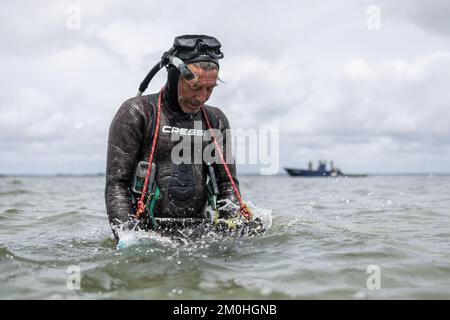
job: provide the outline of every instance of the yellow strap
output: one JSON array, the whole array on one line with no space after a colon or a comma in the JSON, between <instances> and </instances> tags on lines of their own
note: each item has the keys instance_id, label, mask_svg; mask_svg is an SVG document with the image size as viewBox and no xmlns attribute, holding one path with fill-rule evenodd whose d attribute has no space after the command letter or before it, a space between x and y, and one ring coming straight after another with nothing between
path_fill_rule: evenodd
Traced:
<instances>
[{"instance_id":1,"label":"yellow strap","mask_svg":"<svg viewBox=\"0 0 450 320\"><path fill-rule=\"evenodd\" d=\"M218 209L216 209L214 210L214 214L213 221L214 225L217 225L219 222L219 214Z\"/></svg>"},{"instance_id":2,"label":"yellow strap","mask_svg":"<svg viewBox=\"0 0 450 320\"><path fill-rule=\"evenodd\" d=\"M214 212L213 222L216 227L219 223L220 222L222 222L226 224L230 230L235 230L237 226L235 219L232 218L228 219L220 219L219 221L219 213L217 209ZM237 219L239 219L238 217Z\"/></svg>"}]
</instances>

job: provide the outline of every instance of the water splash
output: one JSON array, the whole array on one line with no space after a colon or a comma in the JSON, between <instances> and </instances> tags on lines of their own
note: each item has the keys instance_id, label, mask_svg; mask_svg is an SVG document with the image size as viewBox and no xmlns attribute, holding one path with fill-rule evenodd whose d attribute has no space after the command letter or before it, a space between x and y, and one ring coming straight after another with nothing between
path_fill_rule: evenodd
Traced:
<instances>
[{"instance_id":1,"label":"water splash","mask_svg":"<svg viewBox=\"0 0 450 320\"><path fill-rule=\"evenodd\" d=\"M266 230L266 231L271 228L272 224L272 209L260 208L255 205L250 201L246 202L246 203L249 209L253 212L254 216L254 218L260 218L262 222Z\"/></svg>"},{"instance_id":2,"label":"water splash","mask_svg":"<svg viewBox=\"0 0 450 320\"><path fill-rule=\"evenodd\" d=\"M161 234L152 230L148 231L139 229L135 230L128 230L122 229L117 232L120 240L117 246L117 249L122 250L126 250L131 247L152 245L158 247L173 248L183 246L187 246L192 244L205 242L205 240L211 243L227 241L227 239L242 238L249 236L249 233L233 233L221 232L207 226L203 227L193 226L195 227L187 227L174 230L172 234L168 235ZM255 219L258 218L261 220L266 231L272 226L272 210L257 207L252 202L248 202L247 205L253 213Z\"/></svg>"},{"instance_id":3,"label":"water splash","mask_svg":"<svg viewBox=\"0 0 450 320\"><path fill-rule=\"evenodd\" d=\"M137 246L146 245L152 245L173 247L177 246L177 242L172 239L168 237L163 236L151 230L150 231L138 230L122 230L117 232L120 240L117 248L122 250Z\"/></svg>"}]
</instances>

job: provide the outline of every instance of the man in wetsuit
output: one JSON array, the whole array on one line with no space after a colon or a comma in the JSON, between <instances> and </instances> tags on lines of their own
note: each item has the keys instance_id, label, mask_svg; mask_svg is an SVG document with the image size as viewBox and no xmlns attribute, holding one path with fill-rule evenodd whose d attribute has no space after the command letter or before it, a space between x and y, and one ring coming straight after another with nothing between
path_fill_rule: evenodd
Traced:
<instances>
[{"instance_id":1,"label":"man in wetsuit","mask_svg":"<svg viewBox=\"0 0 450 320\"><path fill-rule=\"evenodd\" d=\"M139 195L134 194L132 190L133 179L138 163L144 160L148 161L154 135L158 104L160 98L160 120L157 141L152 162L156 165L155 185L159 188L159 194L152 213L156 218L203 218L208 199L207 180L208 167L202 156L205 150L211 143L211 139L204 139L208 129L201 107L209 119L211 126L218 131L224 157L235 185L239 187L236 175L236 168L230 152L231 144L228 119L220 109L205 104L210 97L218 80L219 64L218 59L223 56L217 48L217 39L206 36L182 36L176 38L176 43L186 39L196 44L177 53L194 77L190 79L174 65L166 65L168 73L167 82L159 94L145 95L130 99L124 102L113 119L109 130L105 195L107 212L115 239L119 240L118 230L134 228L139 219L136 218L136 200ZM231 182L223 166L219 163L212 163L219 192L217 199L220 219L239 215L239 203ZM215 54L209 54L209 44L213 45L216 40ZM176 158L180 157L179 147L181 142L186 147L181 150L183 162ZM152 227L144 224L146 228Z\"/></svg>"}]
</instances>

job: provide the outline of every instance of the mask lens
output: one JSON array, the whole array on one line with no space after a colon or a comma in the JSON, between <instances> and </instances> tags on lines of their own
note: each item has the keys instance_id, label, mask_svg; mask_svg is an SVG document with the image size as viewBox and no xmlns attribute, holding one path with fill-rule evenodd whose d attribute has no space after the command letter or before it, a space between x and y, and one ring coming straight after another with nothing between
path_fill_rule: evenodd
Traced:
<instances>
[{"instance_id":1,"label":"mask lens","mask_svg":"<svg viewBox=\"0 0 450 320\"><path fill-rule=\"evenodd\" d=\"M218 40L214 38L204 37L179 37L175 39L174 46L176 47L180 47L192 49L196 48L198 46L198 42L202 42L211 50L219 49L221 46L220 42L218 42Z\"/></svg>"},{"instance_id":2,"label":"mask lens","mask_svg":"<svg viewBox=\"0 0 450 320\"><path fill-rule=\"evenodd\" d=\"M216 49L220 48L221 44L215 39L205 38L201 40L211 49Z\"/></svg>"},{"instance_id":3,"label":"mask lens","mask_svg":"<svg viewBox=\"0 0 450 320\"><path fill-rule=\"evenodd\" d=\"M192 49L195 48L196 44L196 38L177 38L175 41L174 46L176 47L180 47Z\"/></svg>"},{"instance_id":4,"label":"mask lens","mask_svg":"<svg viewBox=\"0 0 450 320\"><path fill-rule=\"evenodd\" d=\"M223 54L220 50L221 45L219 41L213 37L206 36L202 35L183 35L175 38L173 48L177 56L184 61L194 59L200 56L208 56L213 59L219 59L223 58Z\"/></svg>"}]
</instances>

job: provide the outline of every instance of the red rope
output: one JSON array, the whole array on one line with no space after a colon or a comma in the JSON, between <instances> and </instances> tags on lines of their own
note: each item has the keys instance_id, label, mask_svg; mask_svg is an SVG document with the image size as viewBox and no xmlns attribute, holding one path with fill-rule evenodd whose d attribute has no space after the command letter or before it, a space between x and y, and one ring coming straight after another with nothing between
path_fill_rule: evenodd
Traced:
<instances>
[{"instance_id":1,"label":"red rope","mask_svg":"<svg viewBox=\"0 0 450 320\"><path fill-rule=\"evenodd\" d=\"M219 145L216 139L212 130L212 128L205 110L203 106L201 108L202 113L204 117L208 127L211 131L212 138L213 142L215 143L216 149L219 153L220 159L226 172L228 178L232 186L240 204L240 213L249 221L252 216L252 214L245 203L244 203L232 177L228 167L224 159L223 154Z\"/></svg>"},{"instance_id":2,"label":"red rope","mask_svg":"<svg viewBox=\"0 0 450 320\"><path fill-rule=\"evenodd\" d=\"M162 88L159 94L157 109L156 124L152 143L148 166L145 179L143 188L142 193L137 205L137 209L136 214L138 219L140 216L144 211L145 206L144 203L144 199L147 191L149 176L150 176L153 159L154 154L159 130L160 122L160 118L161 102L163 94L163 90Z\"/></svg>"}]
</instances>

